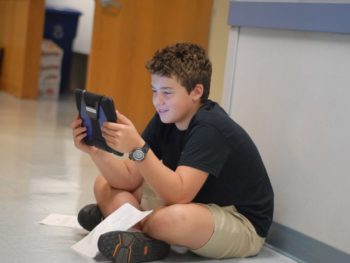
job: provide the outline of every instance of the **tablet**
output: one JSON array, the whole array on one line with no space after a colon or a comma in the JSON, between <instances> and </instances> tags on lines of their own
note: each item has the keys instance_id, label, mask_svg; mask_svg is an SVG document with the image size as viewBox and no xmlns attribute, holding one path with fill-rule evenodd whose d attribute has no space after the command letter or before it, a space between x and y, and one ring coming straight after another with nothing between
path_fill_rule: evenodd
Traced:
<instances>
[{"instance_id":1,"label":"tablet","mask_svg":"<svg viewBox=\"0 0 350 263\"><path fill-rule=\"evenodd\" d=\"M109 97L86 91L87 90L76 89L75 92L76 105L79 113L80 118L82 119L83 125L87 130L87 135L84 139L84 141L87 145L94 146L100 149L110 152L119 156L123 156L123 153L114 150L108 146L105 140L102 136L101 127L105 121L112 122L117 122L117 117L113 100Z\"/></svg>"}]
</instances>

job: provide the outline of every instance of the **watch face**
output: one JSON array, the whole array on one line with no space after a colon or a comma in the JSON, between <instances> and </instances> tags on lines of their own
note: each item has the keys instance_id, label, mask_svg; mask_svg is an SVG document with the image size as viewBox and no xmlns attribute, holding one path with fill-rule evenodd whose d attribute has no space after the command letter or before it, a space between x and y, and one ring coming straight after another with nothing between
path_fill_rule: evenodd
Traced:
<instances>
[{"instance_id":1,"label":"watch face","mask_svg":"<svg viewBox=\"0 0 350 263\"><path fill-rule=\"evenodd\" d=\"M141 150L143 149L137 149L133 152L132 156L134 160L139 161L144 159L145 155L143 151Z\"/></svg>"}]
</instances>

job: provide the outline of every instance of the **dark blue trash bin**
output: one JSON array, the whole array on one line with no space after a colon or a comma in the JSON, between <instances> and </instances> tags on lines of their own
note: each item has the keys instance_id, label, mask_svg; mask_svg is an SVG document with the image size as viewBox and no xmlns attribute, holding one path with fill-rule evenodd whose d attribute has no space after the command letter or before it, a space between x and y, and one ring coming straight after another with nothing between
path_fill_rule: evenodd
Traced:
<instances>
[{"instance_id":1,"label":"dark blue trash bin","mask_svg":"<svg viewBox=\"0 0 350 263\"><path fill-rule=\"evenodd\" d=\"M61 74L60 93L66 92L68 88L70 67L71 63L72 51L72 44L77 32L78 21L81 14L81 12L73 9L67 8L62 9L50 7L46 7L45 13L45 17L44 38L50 39L63 49L63 59L61 69Z\"/></svg>"}]
</instances>

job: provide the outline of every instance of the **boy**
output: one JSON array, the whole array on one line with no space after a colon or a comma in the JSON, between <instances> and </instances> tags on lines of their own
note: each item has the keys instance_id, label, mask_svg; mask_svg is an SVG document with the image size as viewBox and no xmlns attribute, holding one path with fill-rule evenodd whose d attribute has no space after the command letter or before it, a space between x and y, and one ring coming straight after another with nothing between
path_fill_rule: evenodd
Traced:
<instances>
[{"instance_id":1,"label":"boy","mask_svg":"<svg viewBox=\"0 0 350 263\"><path fill-rule=\"evenodd\" d=\"M86 134L86 129L81 126L81 119L75 120L72 125L74 140L76 147L89 154L102 174L96 178L94 189L97 205L88 205L79 212L79 222L90 231L104 218L127 202L142 210L155 209L138 227L142 232L122 232L116 231L103 234L99 239L98 245L102 254L116 262L141 262L161 259L166 256L169 250L169 244L184 246L199 255L211 258L243 257L256 255L262 247L272 220L273 210L273 191L266 171L257 149L247 133L225 113L217 103L208 100L211 75L211 64L204 50L197 45L189 43L178 43L157 51L146 67L151 74L153 101L156 113L140 136L130 120L125 116L118 112L118 123L104 123L102 131L108 145L119 152L129 153L129 160L120 160L105 152L86 145L82 141Z\"/></svg>"}]
</instances>

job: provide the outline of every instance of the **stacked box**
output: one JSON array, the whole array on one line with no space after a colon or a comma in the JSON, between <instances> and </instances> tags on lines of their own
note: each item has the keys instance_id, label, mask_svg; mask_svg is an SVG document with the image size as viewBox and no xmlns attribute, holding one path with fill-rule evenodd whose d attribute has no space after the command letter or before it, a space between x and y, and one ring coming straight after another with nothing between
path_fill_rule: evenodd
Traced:
<instances>
[{"instance_id":1,"label":"stacked box","mask_svg":"<svg viewBox=\"0 0 350 263\"><path fill-rule=\"evenodd\" d=\"M40 68L39 81L39 91L40 97L45 98L57 99L59 95L60 88L61 74L61 70L63 54L63 50L57 45L53 41L46 39L42 40L41 51Z\"/></svg>"}]
</instances>

